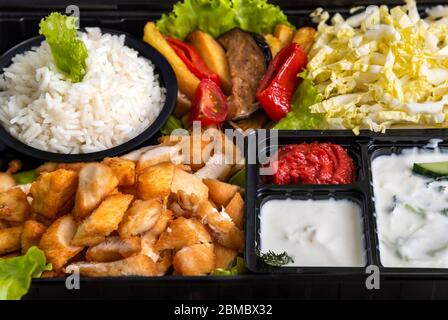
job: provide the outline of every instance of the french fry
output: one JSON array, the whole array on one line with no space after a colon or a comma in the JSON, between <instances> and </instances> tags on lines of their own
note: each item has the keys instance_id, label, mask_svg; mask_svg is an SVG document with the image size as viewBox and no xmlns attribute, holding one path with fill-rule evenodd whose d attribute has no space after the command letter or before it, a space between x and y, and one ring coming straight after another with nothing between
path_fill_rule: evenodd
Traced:
<instances>
[{"instance_id":1,"label":"french fry","mask_svg":"<svg viewBox=\"0 0 448 320\"><path fill-rule=\"evenodd\" d=\"M293 37L294 31L288 26L284 24L277 24L274 31L274 36L279 40L281 44L281 48L283 48L291 44Z\"/></svg>"},{"instance_id":2,"label":"french fry","mask_svg":"<svg viewBox=\"0 0 448 320\"><path fill-rule=\"evenodd\" d=\"M281 44L280 40L271 34L266 34L268 35L264 35L265 40L269 47L271 51L272 56L275 57L277 53L281 50Z\"/></svg>"},{"instance_id":3,"label":"french fry","mask_svg":"<svg viewBox=\"0 0 448 320\"><path fill-rule=\"evenodd\" d=\"M298 29L294 35L292 42L296 43L300 45L304 51L304 52L308 54L312 47L314 43L315 35L316 31L314 28L310 27L303 27L299 29Z\"/></svg>"},{"instance_id":4,"label":"french fry","mask_svg":"<svg viewBox=\"0 0 448 320\"><path fill-rule=\"evenodd\" d=\"M187 95L189 99L192 99L199 83L199 79L192 73L188 69L184 62L179 58L175 52L170 46L163 36L158 30L156 26L153 22L148 22L144 28L144 41L151 45L163 55L168 61L173 68L179 85L179 90Z\"/></svg>"},{"instance_id":5,"label":"french fry","mask_svg":"<svg viewBox=\"0 0 448 320\"><path fill-rule=\"evenodd\" d=\"M224 50L221 46L212 36L207 33L197 30L191 33L188 37L188 41L198 52L201 57L204 61L208 68L219 76L226 94L230 94L232 86L229 64Z\"/></svg>"}]
</instances>

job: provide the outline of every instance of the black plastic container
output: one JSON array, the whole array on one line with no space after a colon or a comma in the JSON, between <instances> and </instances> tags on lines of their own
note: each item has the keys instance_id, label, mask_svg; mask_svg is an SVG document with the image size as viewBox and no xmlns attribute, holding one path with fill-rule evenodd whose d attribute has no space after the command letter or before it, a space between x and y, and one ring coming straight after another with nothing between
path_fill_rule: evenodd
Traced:
<instances>
[{"instance_id":1,"label":"black plastic container","mask_svg":"<svg viewBox=\"0 0 448 320\"><path fill-rule=\"evenodd\" d=\"M263 262L256 254L259 249L260 238L259 229L259 216L262 205L269 199L283 199L288 198L297 199L327 199L331 198L351 200L359 204L362 210L363 232L367 265L373 265L378 266L382 276L395 276L403 279L418 278L448 279L448 268L390 268L382 266L380 258L378 234L375 212L374 194L372 184L371 161L380 155L391 154L398 154L404 149L416 147L422 148L427 145L430 139L447 139L446 135L423 134L415 130L406 135L398 130L398 134L354 136L347 132L319 132L279 131L276 141L269 134L258 139L257 133L248 138L248 143L257 146L256 150L257 158L261 155L265 157L271 155L272 151L283 145L316 142L329 142L338 144L345 148L353 159L358 169L356 183L343 185L315 185L299 184L275 185L267 183L265 177L261 176L259 172L261 166L260 161L248 163L251 159L246 153L246 240L245 255L248 268L255 272L266 273L326 274L331 275L339 275L343 274L360 275L365 272L365 268L329 267L272 267ZM445 149L447 145L446 140L438 145Z\"/></svg>"},{"instance_id":2,"label":"black plastic container","mask_svg":"<svg viewBox=\"0 0 448 320\"><path fill-rule=\"evenodd\" d=\"M366 273L360 269L353 272L338 273L331 270L323 272L295 272L291 274L275 274L271 273L253 274L231 277L185 277L173 276L149 278L128 277L110 278L82 278L80 290L66 290L65 279L34 279L26 299L94 299L117 298L150 299L335 299L402 299L425 298L444 299L448 298L448 277L444 274L428 272L418 274L409 270L405 272L393 272L386 270L381 275L381 290L367 290L365 285ZM37 35L39 19L55 10L64 11L66 6L72 4L79 5L81 10L81 27L95 26L124 31L141 38L143 34L143 27L146 21L157 19L162 12L167 12L175 1L115 0L45 1L21 0L15 2L0 0L0 54L22 41ZM314 139L349 145L356 141L360 168L358 182L350 187L348 192L358 194L364 192L371 200L370 179L370 172L365 170L370 160L369 153L375 147L394 145L402 142L412 144L436 137L443 138L448 136L448 131L444 129L436 130L391 130L385 135L363 132L357 137L346 131L327 131L289 132L290 138L310 141ZM342 0L338 1L312 0L297 1L287 0L273 1L278 4L286 11L292 22L298 25L307 25L311 23L307 15L318 6L322 6L331 11L348 12L350 6L384 3L401 4L401 0L389 1L354 1ZM19 154L3 145L0 140L0 171L5 168L10 159L21 158L26 168L34 168L40 164L40 160ZM373 207L368 210L367 224L370 232L365 242L369 244L371 261L380 261L376 252L377 240L374 232L375 222L372 218ZM247 219L252 219L255 201L247 201ZM422 0L419 4L438 4L442 2ZM249 187L246 199L250 199L256 195ZM247 180L253 182L253 175L249 171ZM332 192L344 192L339 185Z\"/></svg>"}]
</instances>

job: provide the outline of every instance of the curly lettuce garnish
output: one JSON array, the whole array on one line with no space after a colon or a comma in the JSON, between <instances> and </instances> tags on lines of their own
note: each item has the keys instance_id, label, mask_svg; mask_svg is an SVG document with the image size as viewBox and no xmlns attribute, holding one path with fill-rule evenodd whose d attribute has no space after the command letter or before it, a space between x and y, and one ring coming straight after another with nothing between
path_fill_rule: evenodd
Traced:
<instances>
[{"instance_id":1,"label":"curly lettuce garnish","mask_svg":"<svg viewBox=\"0 0 448 320\"><path fill-rule=\"evenodd\" d=\"M271 33L276 25L280 23L286 24L292 27L287 20L286 16L278 6L267 3L267 0L185 0L174 5L172 12L168 14L164 14L157 22L158 29L162 33L182 40L191 32L197 29L208 33L216 37L233 28L238 27L245 31L259 33Z\"/></svg>"},{"instance_id":2,"label":"curly lettuce garnish","mask_svg":"<svg viewBox=\"0 0 448 320\"><path fill-rule=\"evenodd\" d=\"M31 247L25 255L8 259L0 258L0 300L17 300L27 293L31 283L31 279L40 277L43 271L50 271L52 268L51 264L46 264L46 258L44 253L36 247Z\"/></svg>"},{"instance_id":3,"label":"curly lettuce garnish","mask_svg":"<svg viewBox=\"0 0 448 320\"><path fill-rule=\"evenodd\" d=\"M86 72L87 49L83 41L78 38L75 23L77 18L64 15L55 12L50 14L49 16L41 20L39 33L45 36L46 40L50 47L55 64L58 69L62 73L72 82L81 82Z\"/></svg>"}]
</instances>

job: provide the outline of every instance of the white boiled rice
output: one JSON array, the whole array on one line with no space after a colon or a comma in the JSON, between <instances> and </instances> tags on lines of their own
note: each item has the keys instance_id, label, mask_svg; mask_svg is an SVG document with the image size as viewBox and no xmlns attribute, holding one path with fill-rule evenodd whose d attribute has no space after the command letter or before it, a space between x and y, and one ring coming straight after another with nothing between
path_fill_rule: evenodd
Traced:
<instances>
[{"instance_id":1,"label":"white boiled rice","mask_svg":"<svg viewBox=\"0 0 448 320\"><path fill-rule=\"evenodd\" d=\"M15 56L12 63L0 77L0 122L16 138L29 145L42 150L61 153L88 153L107 149L121 144L138 135L153 123L160 113L165 101L165 89L161 87L158 77L151 62L139 56L136 51L124 45L125 38L101 33L99 28L91 28L79 34L88 49L87 72L82 82L72 83L64 78L56 69L50 50L46 42L28 52Z\"/></svg>"}]
</instances>

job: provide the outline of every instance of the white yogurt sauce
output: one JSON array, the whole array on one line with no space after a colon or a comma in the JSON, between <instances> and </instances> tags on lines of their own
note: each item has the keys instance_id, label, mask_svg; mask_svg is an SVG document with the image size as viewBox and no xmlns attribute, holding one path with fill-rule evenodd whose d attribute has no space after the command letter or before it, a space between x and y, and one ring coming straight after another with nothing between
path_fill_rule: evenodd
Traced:
<instances>
[{"instance_id":1,"label":"white yogurt sauce","mask_svg":"<svg viewBox=\"0 0 448 320\"><path fill-rule=\"evenodd\" d=\"M380 156L374 159L372 163L372 169L374 196L376 211L381 262L385 267L425 267L448 268L448 181L439 181L412 173L413 163L448 161L448 153L442 152L438 149L428 150L414 148L404 150L400 155Z\"/></svg>"},{"instance_id":2,"label":"white yogurt sauce","mask_svg":"<svg viewBox=\"0 0 448 320\"><path fill-rule=\"evenodd\" d=\"M288 199L284 200L269 200L262 206L260 214L260 250L263 254L271 250L278 254L285 252L293 258L294 262L290 262L286 266L327 266L350 267L360 267L365 265L365 250L362 230L361 209L357 203L347 200L337 200L333 199L325 200L297 200Z\"/></svg>"}]
</instances>

